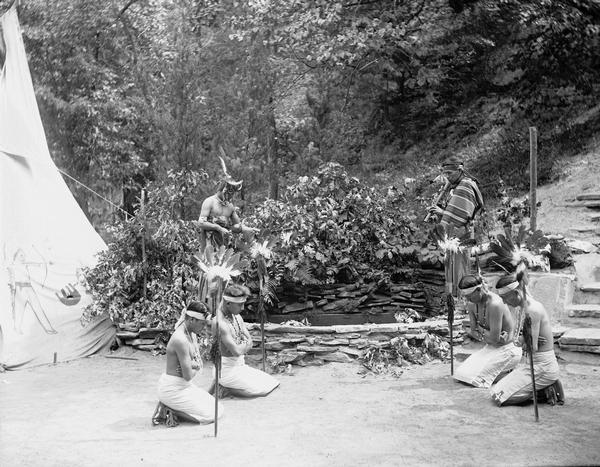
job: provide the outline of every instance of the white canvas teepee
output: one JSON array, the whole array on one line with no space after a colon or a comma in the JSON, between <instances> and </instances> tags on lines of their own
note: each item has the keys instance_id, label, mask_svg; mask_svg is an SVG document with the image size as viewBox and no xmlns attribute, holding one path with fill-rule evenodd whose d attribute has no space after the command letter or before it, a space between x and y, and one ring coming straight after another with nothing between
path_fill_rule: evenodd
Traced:
<instances>
[{"instance_id":1,"label":"white canvas teepee","mask_svg":"<svg viewBox=\"0 0 600 467\"><path fill-rule=\"evenodd\" d=\"M74 359L89 355L109 346L115 336L115 328L109 319L97 319L90 323L81 322L83 308L91 302L83 286L82 268L93 265L97 253L106 247L79 207L58 171L50 156L34 92L15 6L13 5L0 19L0 24L6 49L6 57L0 76L0 364L8 369Z\"/></svg>"}]
</instances>

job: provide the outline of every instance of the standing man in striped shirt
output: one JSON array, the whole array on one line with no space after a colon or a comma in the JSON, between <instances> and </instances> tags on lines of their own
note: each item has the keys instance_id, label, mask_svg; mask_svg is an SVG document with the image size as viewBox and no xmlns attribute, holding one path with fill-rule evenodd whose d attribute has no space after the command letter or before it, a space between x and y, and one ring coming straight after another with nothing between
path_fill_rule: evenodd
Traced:
<instances>
[{"instance_id":1,"label":"standing man in striped shirt","mask_svg":"<svg viewBox=\"0 0 600 467\"><path fill-rule=\"evenodd\" d=\"M444 161L442 165L443 174L448 181L450 189L448 200L444 208L437 205L430 208L430 212L439 216L439 224L443 227L449 238L456 237L462 241L474 238L473 217L484 205L482 196L476 181L472 176L465 171L463 162L458 156L451 156ZM461 278L470 272L470 248L464 247L457 252L447 252L447 260L445 265L446 285L446 291L458 298L458 284Z\"/></svg>"}]
</instances>

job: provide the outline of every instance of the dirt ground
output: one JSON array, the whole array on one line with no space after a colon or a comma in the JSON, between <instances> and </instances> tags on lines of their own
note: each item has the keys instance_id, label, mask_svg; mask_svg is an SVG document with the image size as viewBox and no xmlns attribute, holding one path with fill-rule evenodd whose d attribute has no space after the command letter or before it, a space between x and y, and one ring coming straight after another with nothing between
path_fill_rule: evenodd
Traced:
<instances>
[{"instance_id":1,"label":"dirt ground","mask_svg":"<svg viewBox=\"0 0 600 467\"><path fill-rule=\"evenodd\" d=\"M449 375L449 364L437 361L408 369L398 378L360 374L360 365L330 363L320 367L294 367L293 374L280 374L281 386L268 397L248 400L226 398L217 440L213 436L214 425L181 424L177 427L152 426L150 419L156 403L156 382L165 365L165 357L125 349L110 355L132 359L112 358L100 355L71 362L0 374L0 466L84 466L142 465L281 466L494 465L600 465L599 418L600 356L567 352L560 362L567 400L564 406L540 405L540 422L534 422L533 406L497 408L489 399L487 390L472 388L453 381ZM194 381L205 389L209 383L210 368Z\"/></svg>"}]
</instances>

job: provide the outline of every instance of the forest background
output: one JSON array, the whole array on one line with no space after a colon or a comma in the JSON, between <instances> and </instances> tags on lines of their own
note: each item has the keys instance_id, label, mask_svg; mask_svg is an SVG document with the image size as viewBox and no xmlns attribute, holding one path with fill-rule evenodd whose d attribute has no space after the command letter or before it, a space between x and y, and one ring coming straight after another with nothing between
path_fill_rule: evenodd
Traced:
<instances>
[{"instance_id":1,"label":"forest background","mask_svg":"<svg viewBox=\"0 0 600 467\"><path fill-rule=\"evenodd\" d=\"M381 0L257 0L253 1L129 0L29 0L20 2L19 13L35 89L51 153L59 168L82 183L65 178L83 210L108 243L122 244L105 258L106 270L90 282L102 283L106 307L117 309L148 309L146 298L159 297L175 310L183 297L163 287L179 277L178 291L195 272L190 257L197 246L192 230L181 226L198 217L201 201L215 191L220 172L218 157L222 146L232 175L245 180L240 207L243 215L260 223L276 217L288 229L307 234L300 244L304 259L322 268L310 274L319 281L355 275L372 259L398 263L408 244L426 240L420 222L438 187L434 182L441 159L454 153L465 158L468 170L479 179L488 207L488 216L498 221L496 208L527 192L529 180L529 126L537 127L539 135L538 181L542 184L557 178L565 161L595 139L600 123L600 4L596 1L562 0ZM154 277L148 257L140 267L130 265L140 256L139 237L147 238L148 253L156 256ZM360 225L361 239L340 249L352 224L362 219L380 227ZM81 185L84 184L140 220L123 229L122 213ZM297 272L298 251L288 249L284 264ZM148 192L147 211L140 215L140 190ZM364 255L347 267L352 248ZM355 217L336 217L351 205ZM402 241L392 242L382 230L399 235ZM326 250L324 245L334 237L339 244ZM307 246L310 235L322 243ZM125 264L118 275L114 269L119 262ZM143 277L142 303L138 291Z\"/></svg>"}]
</instances>

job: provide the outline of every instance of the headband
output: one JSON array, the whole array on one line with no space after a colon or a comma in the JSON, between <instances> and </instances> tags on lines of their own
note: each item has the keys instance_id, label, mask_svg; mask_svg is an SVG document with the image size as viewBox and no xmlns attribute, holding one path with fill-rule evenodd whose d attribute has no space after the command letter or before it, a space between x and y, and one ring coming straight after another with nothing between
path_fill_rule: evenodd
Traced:
<instances>
[{"instance_id":1,"label":"headband","mask_svg":"<svg viewBox=\"0 0 600 467\"><path fill-rule=\"evenodd\" d=\"M233 303L245 303L247 299L247 297L246 296L236 297L227 295L223 295L223 300Z\"/></svg>"},{"instance_id":2,"label":"headband","mask_svg":"<svg viewBox=\"0 0 600 467\"><path fill-rule=\"evenodd\" d=\"M207 316L205 313L201 312L197 312L186 308L185 313L188 316L201 320L206 320Z\"/></svg>"},{"instance_id":3,"label":"headband","mask_svg":"<svg viewBox=\"0 0 600 467\"><path fill-rule=\"evenodd\" d=\"M513 290L517 289L519 286L519 282L515 281L515 282L510 283L503 287L499 288L496 289L498 294L500 295L504 295Z\"/></svg>"},{"instance_id":4,"label":"headband","mask_svg":"<svg viewBox=\"0 0 600 467\"><path fill-rule=\"evenodd\" d=\"M443 169L448 170L457 170L462 169L464 168L464 164L460 163L450 163L446 164L443 164L442 167Z\"/></svg>"},{"instance_id":5,"label":"headband","mask_svg":"<svg viewBox=\"0 0 600 467\"><path fill-rule=\"evenodd\" d=\"M482 287L482 284L478 284L475 286L463 289L459 289L462 295L468 295L473 293Z\"/></svg>"}]
</instances>

